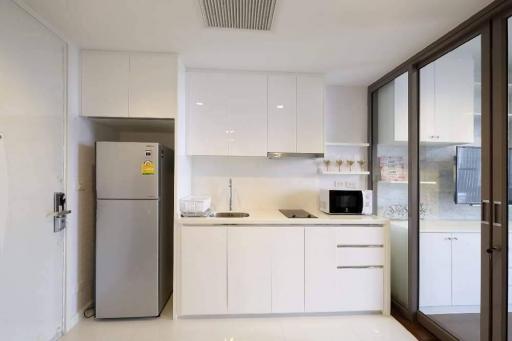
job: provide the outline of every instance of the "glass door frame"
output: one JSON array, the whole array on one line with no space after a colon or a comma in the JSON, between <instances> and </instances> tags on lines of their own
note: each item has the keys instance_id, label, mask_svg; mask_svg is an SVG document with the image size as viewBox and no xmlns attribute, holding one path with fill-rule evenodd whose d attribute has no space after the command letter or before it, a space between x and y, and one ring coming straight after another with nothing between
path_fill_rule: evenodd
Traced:
<instances>
[{"instance_id":1,"label":"glass door frame","mask_svg":"<svg viewBox=\"0 0 512 341\"><path fill-rule=\"evenodd\" d=\"M481 340L507 340L508 305L503 303L508 301L508 207L497 203L507 203L508 165L508 133L507 129L508 97L507 87L508 63L507 19L512 15L512 0L497 0L368 87L369 134L371 145L369 152L370 167L375 171L377 132L377 93L380 88L403 73L408 72L409 124L409 179L408 190L409 194L408 275L409 297L407 307L393 301L393 308L411 321L416 321L442 340L458 340L426 315L419 311L419 69L477 36L481 36L482 78L482 189L481 254ZM373 187L371 176L369 186Z\"/></svg>"}]
</instances>

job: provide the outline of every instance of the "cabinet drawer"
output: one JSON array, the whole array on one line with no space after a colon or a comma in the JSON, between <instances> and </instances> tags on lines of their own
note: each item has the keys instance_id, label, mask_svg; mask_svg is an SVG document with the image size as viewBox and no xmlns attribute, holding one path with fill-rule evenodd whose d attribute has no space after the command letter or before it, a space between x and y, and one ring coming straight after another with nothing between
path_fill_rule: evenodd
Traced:
<instances>
[{"instance_id":1,"label":"cabinet drawer","mask_svg":"<svg viewBox=\"0 0 512 341\"><path fill-rule=\"evenodd\" d=\"M355 247L342 247L338 246L336 254L337 266L367 266L384 265L384 248L381 246Z\"/></svg>"},{"instance_id":2,"label":"cabinet drawer","mask_svg":"<svg viewBox=\"0 0 512 341\"><path fill-rule=\"evenodd\" d=\"M382 245L384 242L384 229L381 227L359 226L355 226L351 227L340 227L336 228L336 239L337 245Z\"/></svg>"},{"instance_id":3,"label":"cabinet drawer","mask_svg":"<svg viewBox=\"0 0 512 341\"><path fill-rule=\"evenodd\" d=\"M336 276L337 290L337 300L339 311L381 311L383 308L383 293L383 268L344 268L337 270Z\"/></svg>"}]
</instances>

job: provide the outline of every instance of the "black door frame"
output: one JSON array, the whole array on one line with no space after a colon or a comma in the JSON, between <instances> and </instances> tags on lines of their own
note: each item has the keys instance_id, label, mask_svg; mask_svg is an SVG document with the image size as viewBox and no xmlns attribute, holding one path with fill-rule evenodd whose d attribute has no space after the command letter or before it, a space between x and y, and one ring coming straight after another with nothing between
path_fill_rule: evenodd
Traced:
<instances>
[{"instance_id":1,"label":"black door frame","mask_svg":"<svg viewBox=\"0 0 512 341\"><path fill-rule=\"evenodd\" d=\"M409 191L408 282L409 292L408 303L405 307L398 302L392 301L394 309L410 320L417 321L442 340L458 340L427 316L419 311L419 69L477 36L481 36L482 63L482 178L490 181L482 181L482 214L481 243L482 256L481 329L481 340L507 340L507 310L508 268L508 206L499 203L508 203L508 171L507 167L508 151L508 137L507 46L507 18L512 16L512 0L497 0L429 46L406 61L368 87L369 136L372 148L369 152L370 161L375 177L377 132L378 122L377 103L378 89L407 71L409 79ZM369 187L373 187L375 179L371 178ZM491 178L494 185L491 189Z\"/></svg>"}]
</instances>

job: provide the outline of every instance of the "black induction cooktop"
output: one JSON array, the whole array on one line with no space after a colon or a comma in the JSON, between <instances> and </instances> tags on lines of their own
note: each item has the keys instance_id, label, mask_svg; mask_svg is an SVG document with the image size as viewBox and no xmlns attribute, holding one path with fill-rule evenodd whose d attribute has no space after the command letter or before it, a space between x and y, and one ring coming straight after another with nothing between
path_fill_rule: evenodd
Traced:
<instances>
[{"instance_id":1,"label":"black induction cooktop","mask_svg":"<svg viewBox=\"0 0 512 341\"><path fill-rule=\"evenodd\" d=\"M279 209L280 212L288 218L317 218L317 217L302 209Z\"/></svg>"}]
</instances>

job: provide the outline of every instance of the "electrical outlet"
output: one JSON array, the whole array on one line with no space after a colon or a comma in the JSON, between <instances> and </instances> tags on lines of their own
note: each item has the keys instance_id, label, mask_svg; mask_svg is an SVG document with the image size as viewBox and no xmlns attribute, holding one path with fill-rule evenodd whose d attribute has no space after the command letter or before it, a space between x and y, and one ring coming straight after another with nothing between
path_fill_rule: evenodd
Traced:
<instances>
[{"instance_id":1,"label":"electrical outlet","mask_svg":"<svg viewBox=\"0 0 512 341\"><path fill-rule=\"evenodd\" d=\"M344 182L342 181L334 181L334 188L343 188L344 186Z\"/></svg>"}]
</instances>

